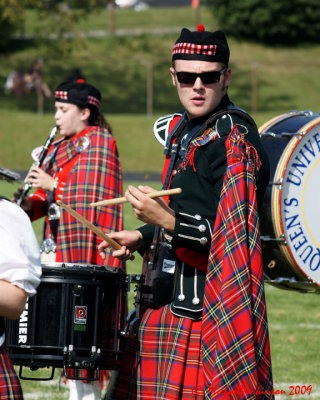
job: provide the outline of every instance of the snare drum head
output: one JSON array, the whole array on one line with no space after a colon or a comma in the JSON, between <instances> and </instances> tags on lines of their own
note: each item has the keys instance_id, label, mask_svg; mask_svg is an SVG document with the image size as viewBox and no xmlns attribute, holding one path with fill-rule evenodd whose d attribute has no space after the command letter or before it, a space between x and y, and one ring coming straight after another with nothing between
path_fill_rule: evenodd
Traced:
<instances>
[{"instance_id":1,"label":"snare drum head","mask_svg":"<svg viewBox=\"0 0 320 400\"><path fill-rule=\"evenodd\" d=\"M279 240L278 244L286 262L292 270L294 275L299 279L310 280L320 286L320 232L319 228L320 222L320 191L319 187L320 175L320 114L304 115L298 114L292 115L288 114L285 133L282 127L264 127L275 133L274 140L278 145L274 152L266 148L270 158L277 159L280 148L281 154L277 162L271 162L275 171L271 171L273 178L271 193L266 201L271 201L272 224L275 238ZM294 131L294 124L298 123L298 127ZM281 144L280 140L288 141ZM265 148L267 142L263 142Z\"/></svg>"}]
</instances>

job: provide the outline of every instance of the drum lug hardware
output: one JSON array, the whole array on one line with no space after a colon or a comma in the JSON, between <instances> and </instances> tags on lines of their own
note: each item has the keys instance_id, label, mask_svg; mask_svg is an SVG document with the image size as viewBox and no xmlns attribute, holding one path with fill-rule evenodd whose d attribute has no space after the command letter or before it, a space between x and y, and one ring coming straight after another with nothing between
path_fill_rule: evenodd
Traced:
<instances>
[{"instance_id":1,"label":"drum lug hardware","mask_svg":"<svg viewBox=\"0 0 320 400\"><path fill-rule=\"evenodd\" d=\"M158 243L164 247L166 247L171 250L172 249L172 245L166 241L162 241Z\"/></svg>"},{"instance_id":2,"label":"drum lug hardware","mask_svg":"<svg viewBox=\"0 0 320 400\"><path fill-rule=\"evenodd\" d=\"M293 136L299 139L301 139L306 135L307 131L300 131L302 132L298 132Z\"/></svg>"},{"instance_id":3,"label":"drum lug hardware","mask_svg":"<svg viewBox=\"0 0 320 400\"><path fill-rule=\"evenodd\" d=\"M271 260L268 264L267 267L270 269L274 268L276 265L276 261L275 260Z\"/></svg>"},{"instance_id":4,"label":"drum lug hardware","mask_svg":"<svg viewBox=\"0 0 320 400\"><path fill-rule=\"evenodd\" d=\"M281 234L279 240L280 241L282 241L282 244L285 246L287 246L287 243L286 238L284 234Z\"/></svg>"},{"instance_id":5,"label":"drum lug hardware","mask_svg":"<svg viewBox=\"0 0 320 400\"><path fill-rule=\"evenodd\" d=\"M83 289L82 285L77 284L77 285L74 286L73 290L73 294L76 296L80 296L83 290Z\"/></svg>"},{"instance_id":6,"label":"drum lug hardware","mask_svg":"<svg viewBox=\"0 0 320 400\"><path fill-rule=\"evenodd\" d=\"M282 178L277 181L273 181L269 183L269 185L276 186L281 186L283 184L283 180Z\"/></svg>"},{"instance_id":7,"label":"drum lug hardware","mask_svg":"<svg viewBox=\"0 0 320 400\"><path fill-rule=\"evenodd\" d=\"M144 275L136 275L132 274L134 275L129 275L130 284L131 282L140 283L144 283L145 278Z\"/></svg>"},{"instance_id":8,"label":"drum lug hardware","mask_svg":"<svg viewBox=\"0 0 320 400\"><path fill-rule=\"evenodd\" d=\"M275 137L278 136L274 133L270 131L266 131L268 132L261 132L260 135L261 137L272 136L270 137Z\"/></svg>"},{"instance_id":9,"label":"drum lug hardware","mask_svg":"<svg viewBox=\"0 0 320 400\"><path fill-rule=\"evenodd\" d=\"M280 242L286 245L286 241L284 236L282 235L278 238L277 238L269 236L261 236L261 241L266 242Z\"/></svg>"},{"instance_id":10,"label":"drum lug hardware","mask_svg":"<svg viewBox=\"0 0 320 400\"><path fill-rule=\"evenodd\" d=\"M283 132L279 135L278 136L286 138L286 137L290 138L294 136L292 133L288 132Z\"/></svg>"},{"instance_id":11,"label":"drum lug hardware","mask_svg":"<svg viewBox=\"0 0 320 400\"><path fill-rule=\"evenodd\" d=\"M309 110L304 110L305 115L308 115L306 116L311 115L311 116L314 115L313 111Z\"/></svg>"}]
</instances>

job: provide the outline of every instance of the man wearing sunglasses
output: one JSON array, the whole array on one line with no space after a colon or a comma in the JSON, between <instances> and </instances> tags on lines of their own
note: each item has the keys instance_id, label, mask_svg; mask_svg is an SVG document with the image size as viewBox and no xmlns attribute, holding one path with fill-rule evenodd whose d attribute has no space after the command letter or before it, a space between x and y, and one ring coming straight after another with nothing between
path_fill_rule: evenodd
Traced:
<instances>
[{"instance_id":1,"label":"man wearing sunglasses","mask_svg":"<svg viewBox=\"0 0 320 400\"><path fill-rule=\"evenodd\" d=\"M110 236L121 244L122 248L113 252L114 256L124 260L128 260L136 249L143 254L153 273L160 270L158 284L151 287L162 301L148 308L148 304L142 305L141 321L139 327L139 361L132 365L138 367L131 378L137 378L136 393L132 396L120 386L128 379L122 371L115 399L209 399L214 398L235 399L256 398L257 391L272 393L271 365L262 276L262 264L259 243L257 210L260 206L269 178L269 166L267 157L261 145L256 125L249 115L232 104L227 93L231 75L228 44L223 31L207 32L200 26L196 32L183 29L172 50L171 78L183 108L182 112L159 119L155 125L155 135L165 146L164 188L182 188L182 193L171 197L169 201L151 199L145 194L154 190L147 186L129 187L126 193L127 200L132 204L136 217L146 224L136 230L111 233ZM162 262L154 264L147 251L153 239L153 248L165 250L156 256ZM173 277L172 293L160 279L166 274ZM101 252L108 245L104 243L100 247ZM267 394L262 399L274 398Z\"/></svg>"}]
</instances>

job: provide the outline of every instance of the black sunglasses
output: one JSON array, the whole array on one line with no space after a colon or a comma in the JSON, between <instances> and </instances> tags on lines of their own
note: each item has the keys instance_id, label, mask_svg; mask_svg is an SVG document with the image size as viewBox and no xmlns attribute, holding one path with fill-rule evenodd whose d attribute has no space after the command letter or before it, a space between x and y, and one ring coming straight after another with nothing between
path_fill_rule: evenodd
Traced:
<instances>
[{"instance_id":1,"label":"black sunglasses","mask_svg":"<svg viewBox=\"0 0 320 400\"><path fill-rule=\"evenodd\" d=\"M207 84L218 83L220 80L220 76L226 71L226 67L220 71L212 71L200 73L184 72L179 72L175 71L175 73L179 82L183 84L194 84L197 78L200 77L201 80L203 84Z\"/></svg>"}]
</instances>

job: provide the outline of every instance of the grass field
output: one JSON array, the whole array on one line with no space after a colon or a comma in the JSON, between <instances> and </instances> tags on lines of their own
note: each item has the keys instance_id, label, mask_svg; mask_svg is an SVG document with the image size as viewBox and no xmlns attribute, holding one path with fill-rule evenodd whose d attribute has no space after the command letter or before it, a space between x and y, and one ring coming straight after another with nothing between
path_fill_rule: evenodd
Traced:
<instances>
[{"instance_id":1,"label":"grass field","mask_svg":"<svg viewBox=\"0 0 320 400\"><path fill-rule=\"evenodd\" d=\"M113 134L116 139L122 166L123 172L161 172L163 164L163 154L162 147L156 140L152 132L152 128L157 116L152 118L139 114L112 114L107 116L113 130ZM25 111L13 111L0 108L0 117L1 121L0 132L0 138L1 142L0 153L1 166L17 170L28 170L33 161L31 157L31 151L38 146L43 145L51 130L54 125L54 119L52 114L38 115ZM268 113L259 113L256 118L258 124L265 122L276 114L270 112Z\"/></svg>"},{"instance_id":2,"label":"grass field","mask_svg":"<svg viewBox=\"0 0 320 400\"><path fill-rule=\"evenodd\" d=\"M266 284L266 295L272 356L273 373L275 386L275 390L284 391L288 394L275 396L277 400L292 399L303 399L308 398L320 400L320 378L319 374L320 364L319 358L320 338L320 317L319 296L314 294L305 294L279 289ZM22 383L26 399L42 400L56 400L68 398L68 393L63 384L59 390L58 371L54 380L49 382L41 381L37 382L23 380ZM139 225L129 206L125 205L124 211L125 227L131 229ZM138 254L134 261L127 262L127 273L132 274L141 273L141 258ZM11 184L0 182L1 194L10 197L15 187ZM304 387L311 386L311 395L290 395L292 385L297 392ZM40 239L42 221L39 221L33 225L37 235ZM132 290L129 296L129 307L133 308L133 295ZM49 373L45 368L35 373L45 375ZM147 183L158 188L160 183L155 182ZM136 186L137 182L125 182L125 186L132 183ZM23 374L28 375L28 369L24 369Z\"/></svg>"}]
</instances>

